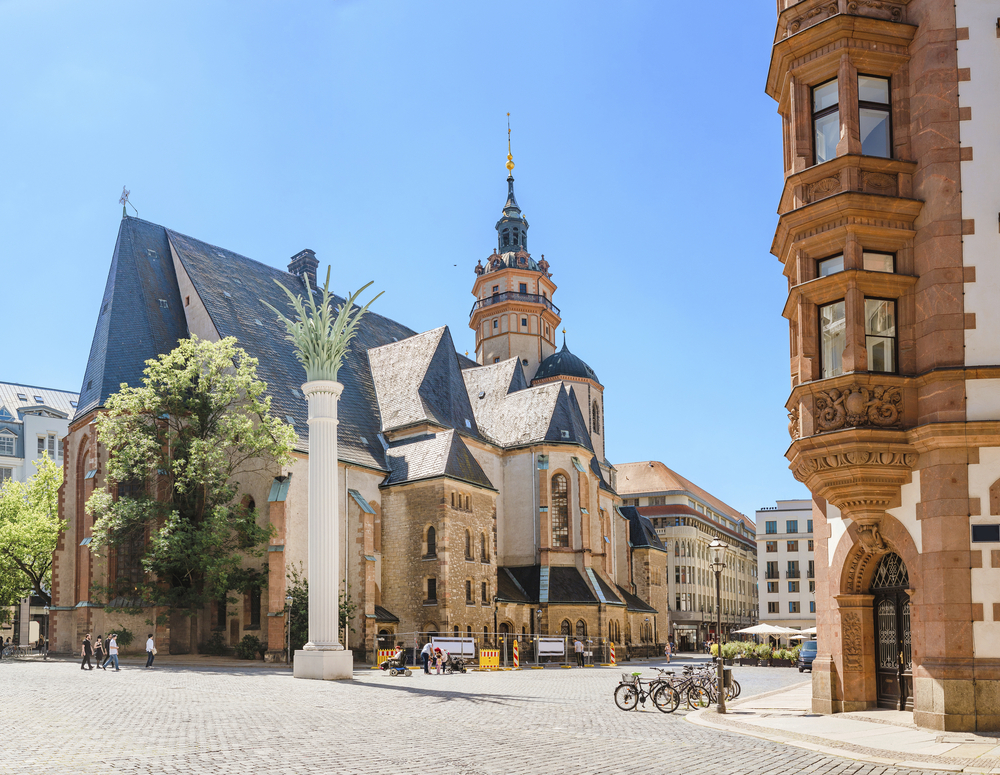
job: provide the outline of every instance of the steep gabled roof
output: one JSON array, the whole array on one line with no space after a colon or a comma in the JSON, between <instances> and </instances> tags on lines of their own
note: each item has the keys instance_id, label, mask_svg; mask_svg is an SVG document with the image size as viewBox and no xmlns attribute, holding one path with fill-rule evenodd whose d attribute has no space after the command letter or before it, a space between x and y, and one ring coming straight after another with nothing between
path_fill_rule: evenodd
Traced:
<instances>
[{"instance_id":1,"label":"steep gabled roof","mask_svg":"<svg viewBox=\"0 0 1000 775\"><path fill-rule=\"evenodd\" d=\"M109 395L118 391L122 383L141 384L145 361L172 350L179 340L188 337L188 332L165 229L137 218L125 217L121 223L79 398L78 416L104 404Z\"/></svg>"},{"instance_id":2,"label":"steep gabled roof","mask_svg":"<svg viewBox=\"0 0 1000 775\"><path fill-rule=\"evenodd\" d=\"M504 404L509 394L527 388L527 384L519 359L515 357L498 363L464 369L462 375L473 412L477 423L482 432L492 437L491 429L495 429Z\"/></svg>"},{"instance_id":3,"label":"steep gabled roof","mask_svg":"<svg viewBox=\"0 0 1000 775\"><path fill-rule=\"evenodd\" d=\"M495 488L458 433L453 428L439 433L422 435L401 440L392 444L386 452L386 458L390 473L381 486L390 486L444 476L494 490Z\"/></svg>"},{"instance_id":4,"label":"steep gabled roof","mask_svg":"<svg viewBox=\"0 0 1000 775\"><path fill-rule=\"evenodd\" d=\"M629 540L634 548L652 548L666 552L666 548L659 537L652 523L648 517L644 516L633 506L619 508L621 512L629 521Z\"/></svg>"},{"instance_id":5,"label":"steep gabled roof","mask_svg":"<svg viewBox=\"0 0 1000 775\"><path fill-rule=\"evenodd\" d=\"M624 600L629 611L649 613L657 613L657 610L637 596L633 594L619 585L616 585L623 600Z\"/></svg>"},{"instance_id":6,"label":"steep gabled roof","mask_svg":"<svg viewBox=\"0 0 1000 775\"><path fill-rule=\"evenodd\" d=\"M446 326L407 338L406 340L369 349L368 357L384 430L388 431L423 422L429 422L477 436L479 432L455 353L454 343Z\"/></svg>"}]
</instances>

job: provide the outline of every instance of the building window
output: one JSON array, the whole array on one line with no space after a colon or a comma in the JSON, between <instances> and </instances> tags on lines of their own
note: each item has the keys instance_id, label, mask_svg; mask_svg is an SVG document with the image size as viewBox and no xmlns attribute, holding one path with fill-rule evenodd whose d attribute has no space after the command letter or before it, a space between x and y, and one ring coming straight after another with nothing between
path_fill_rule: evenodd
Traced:
<instances>
[{"instance_id":1,"label":"building window","mask_svg":"<svg viewBox=\"0 0 1000 775\"><path fill-rule=\"evenodd\" d=\"M12 421L13 417L9 411L4 407L0 407L0 421ZM76 409L76 402L70 401L71 405Z\"/></svg>"},{"instance_id":2,"label":"building window","mask_svg":"<svg viewBox=\"0 0 1000 775\"><path fill-rule=\"evenodd\" d=\"M571 624L568 620L564 620L561 624L561 635L566 636L571 636Z\"/></svg>"},{"instance_id":3,"label":"building window","mask_svg":"<svg viewBox=\"0 0 1000 775\"><path fill-rule=\"evenodd\" d=\"M527 328L528 326L528 319L526 318L522 318L521 321L522 328Z\"/></svg>"},{"instance_id":4,"label":"building window","mask_svg":"<svg viewBox=\"0 0 1000 775\"><path fill-rule=\"evenodd\" d=\"M814 165L833 159L836 155L836 147L840 137L839 103L837 78L813 88L812 93L812 98L814 149Z\"/></svg>"},{"instance_id":5,"label":"building window","mask_svg":"<svg viewBox=\"0 0 1000 775\"><path fill-rule=\"evenodd\" d=\"M800 613L800 606L799 601L789 601L789 613Z\"/></svg>"},{"instance_id":6,"label":"building window","mask_svg":"<svg viewBox=\"0 0 1000 775\"><path fill-rule=\"evenodd\" d=\"M523 294L527 294L527 284L525 283L519 283L519 292Z\"/></svg>"},{"instance_id":7,"label":"building window","mask_svg":"<svg viewBox=\"0 0 1000 775\"><path fill-rule=\"evenodd\" d=\"M817 262L818 277L823 277L844 271L844 256L841 254Z\"/></svg>"},{"instance_id":8,"label":"building window","mask_svg":"<svg viewBox=\"0 0 1000 775\"><path fill-rule=\"evenodd\" d=\"M768 602L768 614L776 614L780 613L779 608L779 602L776 601L772 602Z\"/></svg>"},{"instance_id":9,"label":"building window","mask_svg":"<svg viewBox=\"0 0 1000 775\"><path fill-rule=\"evenodd\" d=\"M828 378L837 376L843 373L842 357L846 344L846 337L845 302L841 300L836 302L820 307L821 366L822 378Z\"/></svg>"},{"instance_id":10,"label":"building window","mask_svg":"<svg viewBox=\"0 0 1000 775\"><path fill-rule=\"evenodd\" d=\"M436 529L432 526L427 529L426 538L427 551L425 557L431 558L436 557Z\"/></svg>"},{"instance_id":11,"label":"building window","mask_svg":"<svg viewBox=\"0 0 1000 775\"><path fill-rule=\"evenodd\" d=\"M467 579L465 583L466 593L466 605L473 605L474 603L472 591L472 581Z\"/></svg>"},{"instance_id":12,"label":"building window","mask_svg":"<svg viewBox=\"0 0 1000 775\"><path fill-rule=\"evenodd\" d=\"M427 578L427 602L437 603L436 586L436 578Z\"/></svg>"},{"instance_id":13,"label":"building window","mask_svg":"<svg viewBox=\"0 0 1000 775\"><path fill-rule=\"evenodd\" d=\"M488 587L487 582L483 581L481 584L481 605L489 605L488 592Z\"/></svg>"},{"instance_id":14,"label":"building window","mask_svg":"<svg viewBox=\"0 0 1000 775\"><path fill-rule=\"evenodd\" d=\"M765 530L767 534L777 534L776 521L766 521L765 526Z\"/></svg>"},{"instance_id":15,"label":"building window","mask_svg":"<svg viewBox=\"0 0 1000 775\"><path fill-rule=\"evenodd\" d=\"M811 519L807 520L807 525L806 532L808 533L812 533L813 531L813 521L814 520Z\"/></svg>"},{"instance_id":16,"label":"building window","mask_svg":"<svg viewBox=\"0 0 1000 775\"><path fill-rule=\"evenodd\" d=\"M592 404L592 432L599 435L600 421L600 406L598 401L594 400Z\"/></svg>"},{"instance_id":17,"label":"building window","mask_svg":"<svg viewBox=\"0 0 1000 775\"><path fill-rule=\"evenodd\" d=\"M791 579L797 579L800 577L800 573L798 561L789 560L787 563L786 578Z\"/></svg>"},{"instance_id":18,"label":"building window","mask_svg":"<svg viewBox=\"0 0 1000 775\"><path fill-rule=\"evenodd\" d=\"M890 82L887 78L859 75L858 82L860 134L863 155L891 158L892 154L891 150L890 97Z\"/></svg>"},{"instance_id":19,"label":"building window","mask_svg":"<svg viewBox=\"0 0 1000 775\"><path fill-rule=\"evenodd\" d=\"M810 601L809 606L810 613L815 613L815 601Z\"/></svg>"},{"instance_id":20,"label":"building window","mask_svg":"<svg viewBox=\"0 0 1000 775\"><path fill-rule=\"evenodd\" d=\"M814 551L814 543L813 539L808 539L807 544L807 551L811 552Z\"/></svg>"},{"instance_id":21,"label":"building window","mask_svg":"<svg viewBox=\"0 0 1000 775\"><path fill-rule=\"evenodd\" d=\"M665 500L666 496L652 496L648 498L648 505L652 506L659 505L665 505Z\"/></svg>"},{"instance_id":22,"label":"building window","mask_svg":"<svg viewBox=\"0 0 1000 775\"><path fill-rule=\"evenodd\" d=\"M973 543L978 543L987 542L991 543L1000 542L1000 525L994 524L980 524L971 526L971 539Z\"/></svg>"},{"instance_id":23,"label":"building window","mask_svg":"<svg viewBox=\"0 0 1000 775\"><path fill-rule=\"evenodd\" d=\"M586 622L582 619L577 621L576 626L575 633L576 637L586 637L587 633L587 629Z\"/></svg>"},{"instance_id":24,"label":"building window","mask_svg":"<svg viewBox=\"0 0 1000 775\"><path fill-rule=\"evenodd\" d=\"M494 319L493 321L493 325L492 326L494 330L497 330L498 328L498 319Z\"/></svg>"},{"instance_id":25,"label":"building window","mask_svg":"<svg viewBox=\"0 0 1000 775\"><path fill-rule=\"evenodd\" d=\"M510 236L509 229L504 229L502 232L502 246L508 246L510 243Z\"/></svg>"},{"instance_id":26,"label":"building window","mask_svg":"<svg viewBox=\"0 0 1000 775\"><path fill-rule=\"evenodd\" d=\"M13 457L15 453L15 448L16 436L13 434L8 432L0 433L0 455Z\"/></svg>"},{"instance_id":27,"label":"building window","mask_svg":"<svg viewBox=\"0 0 1000 775\"><path fill-rule=\"evenodd\" d=\"M45 455L46 436L39 436L37 440L37 456L40 458Z\"/></svg>"},{"instance_id":28,"label":"building window","mask_svg":"<svg viewBox=\"0 0 1000 775\"><path fill-rule=\"evenodd\" d=\"M798 525L797 520L786 520L786 533L798 533Z\"/></svg>"},{"instance_id":29,"label":"building window","mask_svg":"<svg viewBox=\"0 0 1000 775\"><path fill-rule=\"evenodd\" d=\"M815 590L815 581L809 581L809 592L814 594Z\"/></svg>"},{"instance_id":30,"label":"building window","mask_svg":"<svg viewBox=\"0 0 1000 775\"><path fill-rule=\"evenodd\" d=\"M868 359L868 371L873 372L896 373L896 335L895 302L891 300L865 298L865 336Z\"/></svg>"},{"instance_id":31,"label":"building window","mask_svg":"<svg viewBox=\"0 0 1000 775\"><path fill-rule=\"evenodd\" d=\"M894 267L895 257L893 254L879 253L863 251L863 269L869 271L887 273L894 273Z\"/></svg>"},{"instance_id":32,"label":"building window","mask_svg":"<svg viewBox=\"0 0 1000 775\"><path fill-rule=\"evenodd\" d=\"M482 563L490 563L490 555L488 549L486 534L481 534L481 548L480 557Z\"/></svg>"},{"instance_id":33,"label":"building window","mask_svg":"<svg viewBox=\"0 0 1000 775\"><path fill-rule=\"evenodd\" d=\"M798 540L790 540L786 542L787 546L787 552L798 552Z\"/></svg>"},{"instance_id":34,"label":"building window","mask_svg":"<svg viewBox=\"0 0 1000 775\"><path fill-rule=\"evenodd\" d=\"M471 548L471 534L469 530L465 530L465 560L474 560Z\"/></svg>"},{"instance_id":35,"label":"building window","mask_svg":"<svg viewBox=\"0 0 1000 775\"><path fill-rule=\"evenodd\" d=\"M773 541L769 540L770 541L766 541L766 553L772 553L777 552L777 541Z\"/></svg>"},{"instance_id":36,"label":"building window","mask_svg":"<svg viewBox=\"0 0 1000 775\"><path fill-rule=\"evenodd\" d=\"M789 593L799 593L799 581L788 581L788 589Z\"/></svg>"},{"instance_id":37,"label":"building window","mask_svg":"<svg viewBox=\"0 0 1000 775\"><path fill-rule=\"evenodd\" d=\"M774 594L778 593L778 582L773 581L769 581L767 584L767 592Z\"/></svg>"},{"instance_id":38,"label":"building window","mask_svg":"<svg viewBox=\"0 0 1000 775\"><path fill-rule=\"evenodd\" d=\"M779 577L778 565L777 561L770 561L766 563L766 579L778 579Z\"/></svg>"},{"instance_id":39,"label":"building window","mask_svg":"<svg viewBox=\"0 0 1000 775\"><path fill-rule=\"evenodd\" d=\"M556 474L552 479L552 546L557 547L569 547L568 480L561 474Z\"/></svg>"}]
</instances>

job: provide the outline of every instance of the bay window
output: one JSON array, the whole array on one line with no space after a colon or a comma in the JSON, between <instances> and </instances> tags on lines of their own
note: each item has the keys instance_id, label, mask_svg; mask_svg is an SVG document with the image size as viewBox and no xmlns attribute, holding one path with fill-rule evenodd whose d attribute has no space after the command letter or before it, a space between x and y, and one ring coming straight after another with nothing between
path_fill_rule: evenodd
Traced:
<instances>
[{"instance_id":1,"label":"bay window","mask_svg":"<svg viewBox=\"0 0 1000 775\"><path fill-rule=\"evenodd\" d=\"M817 261L818 277L824 277L836 273L844 271L844 257L841 253L840 255Z\"/></svg>"},{"instance_id":2,"label":"bay window","mask_svg":"<svg viewBox=\"0 0 1000 775\"><path fill-rule=\"evenodd\" d=\"M869 271L892 273L894 272L895 256L891 254L863 251L863 269Z\"/></svg>"},{"instance_id":3,"label":"bay window","mask_svg":"<svg viewBox=\"0 0 1000 775\"><path fill-rule=\"evenodd\" d=\"M846 332L845 303L843 299L820 307L821 368L821 375L823 379L837 376L843 373L842 358L846 343Z\"/></svg>"}]
</instances>

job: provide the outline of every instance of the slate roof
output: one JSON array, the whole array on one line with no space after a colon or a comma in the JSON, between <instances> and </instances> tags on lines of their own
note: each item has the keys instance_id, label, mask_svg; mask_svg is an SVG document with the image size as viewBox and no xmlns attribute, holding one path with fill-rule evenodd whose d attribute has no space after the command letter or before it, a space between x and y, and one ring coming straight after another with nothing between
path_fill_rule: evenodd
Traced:
<instances>
[{"instance_id":1,"label":"slate roof","mask_svg":"<svg viewBox=\"0 0 1000 775\"><path fill-rule=\"evenodd\" d=\"M593 452L591 438L575 394L570 387L557 382L526 388L520 387L524 378L519 366L510 365L514 358L501 363L465 370L463 374L470 402L478 425L483 434L504 446L516 446L545 441L579 445ZM569 432L568 438L561 435L564 430Z\"/></svg>"},{"instance_id":2,"label":"slate roof","mask_svg":"<svg viewBox=\"0 0 1000 775\"><path fill-rule=\"evenodd\" d=\"M579 571L575 566L551 566L549 572L549 603L598 603L599 601Z\"/></svg>"},{"instance_id":3,"label":"slate roof","mask_svg":"<svg viewBox=\"0 0 1000 775\"><path fill-rule=\"evenodd\" d=\"M657 613L657 610L638 597L620 586L616 586L629 611Z\"/></svg>"},{"instance_id":4,"label":"slate roof","mask_svg":"<svg viewBox=\"0 0 1000 775\"><path fill-rule=\"evenodd\" d=\"M620 598L619 593L614 590L608 582L595 571L593 575L604 596L604 597L608 604L616 605L617 604L624 604Z\"/></svg>"},{"instance_id":5,"label":"slate roof","mask_svg":"<svg viewBox=\"0 0 1000 775\"><path fill-rule=\"evenodd\" d=\"M0 408L5 408L13 418L10 422L21 422L21 413L48 409L71 418L76 411L71 402L78 402L78 394L62 390L12 383L6 383L0 382ZM42 403L37 402L35 397L41 397ZM26 400L21 400L18 395L24 395Z\"/></svg>"},{"instance_id":6,"label":"slate roof","mask_svg":"<svg viewBox=\"0 0 1000 775\"><path fill-rule=\"evenodd\" d=\"M533 378L533 382L536 382L556 377L573 377L591 380L599 384L601 384L594 370L581 359L569 351L565 341L565 334L562 349L549 356L542 361Z\"/></svg>"},{"instance_id":7,"label":"slate roof","mask_svg":"<svg viewBox=\"0 0 1000 775\"><path fill-rule=\"evenodd\" d=\"M496 489L457 432L452 429L434 434L425 434L401 440L391 444L386 452L386 459L390 473L383 482L382 487L445 476L494 490Z\"/></svg>"},{"instance_id":8,"label":"slate roof","mask_svg":"<svg viewBox=\"0 0 1000 775\"><path fill-rule=\"evenodd\" d=\"M188 332L165 229L137 218L125 217L121 223L80 394L77 416L103 405L109 395L117 391L122 383L140 385L146 360L172 350L178 341L188 336Z\"/></svg>"},{"instance_id":9,"label":"slate roof","mask_svg":"<svg viewBox=\"0 0 1000 775\"><path fill-rule=\"evenodd\" d=\"M456 360L454 344L446 326L369 350L368 357L382 420L383 429L387 431L422 422L431 422L446 427L463 429L471 435L478 435L478 429L460 369Z\"/></svg>"},{"instance_id":10,"label":"slate roof","mask_svg":"<svg viewBox=\"0 0 1000 775\"><path fill-rule=\"evenodd\" d=\"M499 599L508 602L531 603L537 602L537 595L535 599L530 598L521 587L514 576L507 567L503 567L498 568L497 583L497 595Z\"/></svg>"},{"instance_id":11,"label":"slate roof","mask_svg":"<svg viewBox=\"0 0 1000 775\"><path fill-rule=\"evenodd\" d=\"M666 552L666 548L657 534L651 520L639 512L634 506L620 507L621 512L629 521L629 540L634 548L652 548Z\"/></svg>"},{"instance_id":12,"label":"slate roof","mask_svg":"<svg viewBox=\"0 0 1000 775\"><path fill-rule=\"evenodd\" d=\"M383 607L375 604L374 609L374 613L376 621L380 622L395 623L399 623L399 618Z\"/></svg>"}]
</instances>

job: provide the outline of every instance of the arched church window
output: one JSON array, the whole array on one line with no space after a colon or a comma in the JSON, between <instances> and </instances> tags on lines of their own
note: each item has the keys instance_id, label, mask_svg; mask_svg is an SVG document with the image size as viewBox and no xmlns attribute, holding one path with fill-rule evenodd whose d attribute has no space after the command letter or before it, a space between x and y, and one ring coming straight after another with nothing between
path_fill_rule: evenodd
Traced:
<instances>
[{"instance_id":1,"label":"arched church window","mask_svg":"<svg viewBox=\"0 0 1000 775\"><path fill-rule=\"evenodd\" d=\"M473 559L471 548L471 533L468 529L465 532L465 557L468 561Z\"/></svg>"},{"instance_id":2,"label":"arched church window","mask_svg":"<svg viewBox=\"0 0 1000 775\"><path fill-rule=\"evenodd\" d=\"M576 633L575 633L577 637L586 637L587 633L587 626L585 621L581 619L576 624Z\"/></svg>"},{"instance_id":3,"label":"arched church window","mask_svg":"<svg viewBox=\"0 0 1000 775\"><path fill-rule=\"evenodd\" d=\"M567 620L563 620L561 627L561 635L566 636L571 635L571 623Z\"/></svg>"},{"instance_id":4,"label":"arched church window","mask_svg":"<svg viewBox=\"0 0 1000 775\"><path fill-rule=\"evenodd\" d=\"M426 537L427 543L427 550L426 557L436 557L436 529L432 526L427 529Z\"/></svg>"},{"instance_id":5,"label":"arched church window","mask_svg":"<svg viewBox=\"0 0 1000 775\"><path fill-rule=\"evenodd\" d=\"M508 246L510 243L510 237L508 229L504 229L502 233L502 246Z\"/></svg>"},{"instance_id":6,"label":"arched church window","mask_svg":"<svg viewBox=\"0 0 1000 775\"><path fill-rule=\"evenodd\" d=\"M512 244L516 246L518 243L519 235L519 231L516 227L515 229L514 227L513 232Z\"/></svg>"},{"instance_id":7,"label":"arched church window","mask_svg":"<svg viewBox=\"0 0 1000 775\"><path fill-rule=\"evenodd\" d=\"M487 548L486 534L481 534L481 562L486 563L490 563L489 554Z\"/></svg>"},{"instance_id":8,"label":"arched church window","mask_svg":"<svg viewBox=\"0 0 1000 775\"><path fill-rule=\"evenodd\" d=\"M592 407L592 432L599 435L600 429L600 407L598 401L594 400Z\"/></svg>"},{"instance_id":9,"label":"arched church window","mask_svg":"<svg viewBox=\"0 0 1000 775\"><path fill-rule=\"evenodd\" d=\"M556 474L552 479L552 543L554 547L569 547L568 483L567 478L561 474Z\"/></svg>"}]
</instances>

